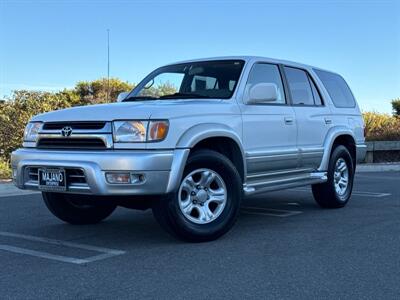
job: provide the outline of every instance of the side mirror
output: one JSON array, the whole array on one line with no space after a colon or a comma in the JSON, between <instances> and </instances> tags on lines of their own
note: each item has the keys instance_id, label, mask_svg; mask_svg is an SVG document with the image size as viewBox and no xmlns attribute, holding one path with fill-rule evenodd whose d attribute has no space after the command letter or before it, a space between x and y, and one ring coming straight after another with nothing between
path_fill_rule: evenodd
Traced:
<instances>
[{"instance_id":1,"label":"side mirror","mask_svg":"<svg viewBox=\"0 0 400 300\"><path fill-rule=\"evenodd\" d=\"M274 102L277 100L278 96L278 92L276 84L272 83L258 83L251 87L249 93L249 97L247 102L248 104L252 104L270 102Z\"/></svg>"},{"instance_id":2,"label":"side mirror","mask_svg":"<svg viewBox=\"0 0 400 300\"><path fill-rule=\"evenodd\" d=\"M118 96L117 98L117 102L120 102L126 98L126 96L130 93L128 92L121 92Z\"/></svg>"}]
</instances>

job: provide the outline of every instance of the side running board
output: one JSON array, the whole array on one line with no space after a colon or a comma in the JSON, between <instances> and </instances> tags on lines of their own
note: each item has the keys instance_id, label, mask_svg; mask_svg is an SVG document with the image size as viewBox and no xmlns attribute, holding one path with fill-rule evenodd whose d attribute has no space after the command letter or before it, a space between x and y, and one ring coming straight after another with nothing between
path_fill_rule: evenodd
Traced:
<instances>
[{"instance_id":1,"label":"side running board","mask_svg":"<svg viewBox=\"0 0 400 300\"><path fill-rule=\"evenodd\" d=\"M285 175L271 178L269 174L262 175L264 174L259 174L248 176L246 184L244 184L243 188L245 197L246 196L264 192L286 189L301 186L314 184L318 183L322 183L327 181L327 172L314 172L310 173L306 173Z\"/></svg>"}]
</instances>

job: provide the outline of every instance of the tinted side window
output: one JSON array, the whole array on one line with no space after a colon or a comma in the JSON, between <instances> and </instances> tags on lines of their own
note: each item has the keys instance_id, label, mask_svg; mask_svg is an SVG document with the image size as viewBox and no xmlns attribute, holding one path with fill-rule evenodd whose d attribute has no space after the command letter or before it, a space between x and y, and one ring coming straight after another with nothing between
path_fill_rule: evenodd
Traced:
<instances>
[{"instance_id":1,"label":"tinted side window","mask_svg":"<svg viewBox=\"0 0 400 300\"><path fill-rule=\"evenodd\" d=\"M276 102L271 102L274 103L281 104L285 104L285 100L283 86L281 77L279 69L277 65L270 64L264 63L256 63L252 68L250 72L246 86L246 92L248 92L253 85L260 83L274 83L277 87L278 93L278 97Z\"/></svg>"},{"instance_id":2,"label":"tinted side window","mask_svg":"<svg viewBox=\"0 0 400 300\"><path fill-rule=\"evenodd\" d=\"M347 84L342 77L336 74L330 72L318 70L314 70L324 85L330 96L335 106L341 108L349 108L355 106L355 100L352 94L350 89Z\"/></svg>"},{"instance_id":3,"label":"tinted side window","mask_svg":"<svg viewBox=\"0 0 400 300\"><path fill-rule=\"evenodd\" d=\"M307 73L304 71L299 69L288 67L284 67L288 83L292 98L293 105L300 105L298 104L307 105L314 105L314 101L313 94L309 79Z\"/></svg>"},{"instance_id":4,"label":"tinted side window","mask_svg":"<svg viewBox=\"0 0 400 300\"><path fill-rule=\"evenodd\" d=\"M315 105L319 106L323 105L322 100L319 93L317 88L315 84L311 78L309 76L309 80L311 84L312 88L312 90L314 98Z\"/></svg>"}]
</instances>

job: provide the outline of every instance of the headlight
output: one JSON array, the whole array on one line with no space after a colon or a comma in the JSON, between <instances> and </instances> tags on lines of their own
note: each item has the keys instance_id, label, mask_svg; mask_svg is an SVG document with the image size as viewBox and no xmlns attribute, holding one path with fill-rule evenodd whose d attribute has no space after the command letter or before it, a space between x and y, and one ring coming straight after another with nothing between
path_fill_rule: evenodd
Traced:
<instances>
[{"instance_id":1,"label":"headlight","mask_svg":"<svg viewBox=\"0 0 400 300\"><path fill-rule=\"evenodd\" d=\"M113 134L114 138L114 142L146 142L146 134L147 130L148 122L140 121L113 121L114 129Z\"/></svg>"},{"instance_id":2,"label":"headlight","mask_svg":"<svg viewBox=\"0 0 400 300\"><path fill-rule=\"evenodd\" d=\"M24 141L27 142L35 142L38 136L38 133L41 128L42 124L41 122L31 122L27 124L27 125L24 132Z\"/></svg>"},{"instance_id":3,"label":"headlight","mask_svg":"<svg viewBox=\"0 0 400 300\"><path fill-rule=\"evenodd\" d=\"M154 142L163 140L166 136L168 132L169 125L168 121L164 120L158 121L146 121L133 120L129 121L113 121L113 136L114 142L126 142L130 143L135 142Z\"/></svg>"}]
</instances>

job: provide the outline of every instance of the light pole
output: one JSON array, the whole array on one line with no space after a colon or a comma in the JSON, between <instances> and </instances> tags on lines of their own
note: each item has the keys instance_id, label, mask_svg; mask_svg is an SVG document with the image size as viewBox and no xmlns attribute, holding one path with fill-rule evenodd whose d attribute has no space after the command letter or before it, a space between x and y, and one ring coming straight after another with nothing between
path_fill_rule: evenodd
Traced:
<instances>
[{"instance_id":1,"label":"light pole","mask_svg":"<svg viewBox=\"0 0 400 300\"><path fill-rule=\"evenodd\" d=\"M107 86L106 101L109 102L110 92L110 44L109 35L110 31L111 30L107 29Z\"/></svg>"}]
</instances>

